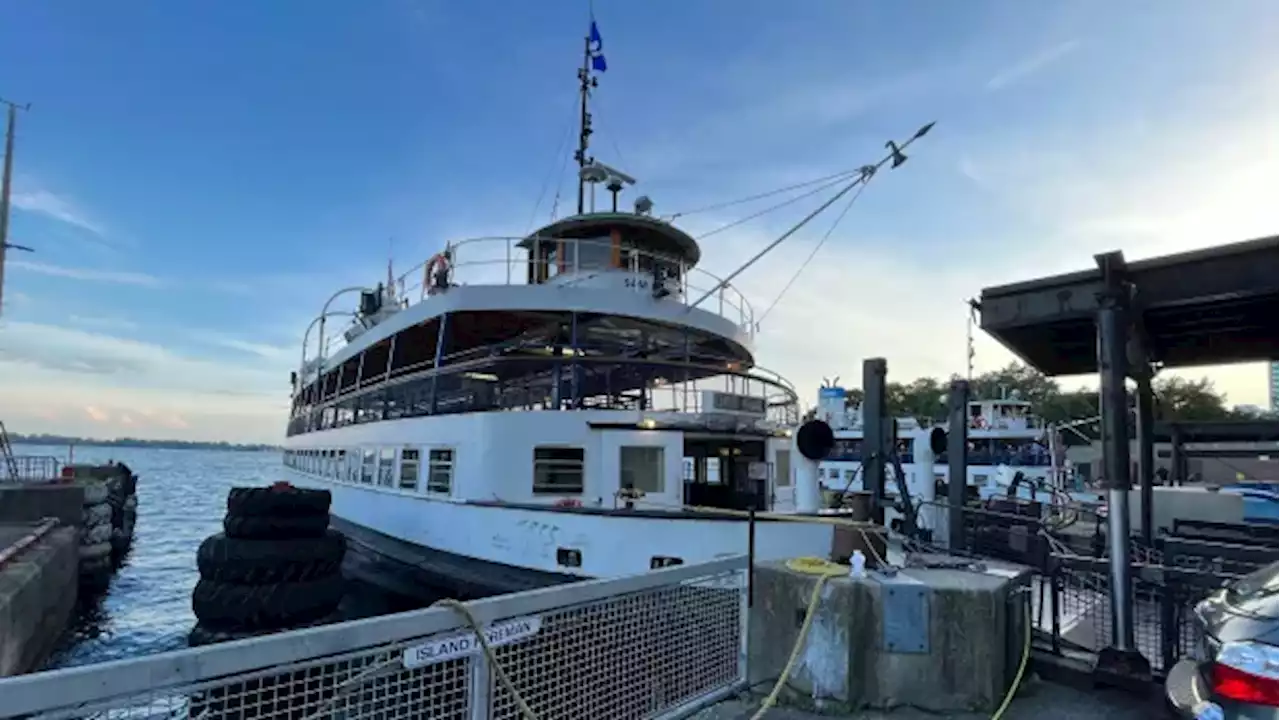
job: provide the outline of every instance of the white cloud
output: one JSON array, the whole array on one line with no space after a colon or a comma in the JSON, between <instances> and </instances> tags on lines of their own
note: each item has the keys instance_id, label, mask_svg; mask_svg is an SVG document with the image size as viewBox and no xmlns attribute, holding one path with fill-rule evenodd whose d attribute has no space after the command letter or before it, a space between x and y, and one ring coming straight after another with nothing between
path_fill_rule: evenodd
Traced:
<instances>
[{"instance_id":1,"label":"white cloud","mask_svg":"<svg viewBox=\"0 0 1280 720\"><path fill-rule=\"evenodd\" d=\"M1001 69L987 81L986 88L990 91L1000 90L1026 78L1040 71L1076 51L1080 46L1080 40L1072 39L1043 49L1008 66Z\"/></svg>"},{"instance_id":2,"label":"white cloud","mask_svg":"<svg viewBox=\"0 0 1280 720\"><path fill-rule=\"evenodd\" d=\"M76 227L101 237L107 235L104 226L94 220L81 208L68 198L43 189L36 189L24 191L14 192L11 197L12 207L29 212L39 214Z\"/></svg>"},{"instance_id":3,"label":"white cloud","mask_svg":"<svg viewBox=\"0 0 1280 720\"><path fill-rule=\"evenodd\" d=\"M149 287L158 287L162 285L162 280L149 274L134 272L71 267L21 260L8 262L10 268L48 276L88 281Z\"/></svg>"},{"instance_id":4,"label":"white cloud","mask_svg":"<svg viewBox=\"0 0 1280 720\"><path fill-rule=\"evenodd\" d=\"M86 316L73 314L68 316L68 320L72 325L103 331L132 331L138 328L137 323L123 318L92 316Z\"/></svg>"},{"instance_id":5,"label":"white cloud","mask_svg":"<svg viewBox=\"0 0 1280 720\"><path fill-rule=\"evenodd\" d=\"M110 335L43 324L10 321L0 327L0 404L13 431L63 433L102 437L125 432L135 436L258 441L282 438L288 398L288 361L259 357L247 362L200 359L179 354L158 345L119 338Z\"/></svg>"}]
</instances>

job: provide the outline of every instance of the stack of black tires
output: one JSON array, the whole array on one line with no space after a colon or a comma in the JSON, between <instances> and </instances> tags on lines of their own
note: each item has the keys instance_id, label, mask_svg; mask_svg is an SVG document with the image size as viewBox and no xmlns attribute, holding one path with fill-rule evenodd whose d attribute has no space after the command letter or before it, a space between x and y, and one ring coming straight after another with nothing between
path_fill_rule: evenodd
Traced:
<instances>
[{"instance_id":1,"label":"stack of black tires","mask_svg":"<svg viewBox=\"0 0 1280 720\"><path fill-rule=\"evenodd\" d=\"M325 623L332 619L345 591L340 567L346 550L345 537L328 528L330 499L329 491L308 490L281 483L268 487L235 487L229 492L223 532L209 537L201 544L196 558L201 577L192 594L192 606L198 622L188 638L191 647Z\"/></svg>"}]
</instances>

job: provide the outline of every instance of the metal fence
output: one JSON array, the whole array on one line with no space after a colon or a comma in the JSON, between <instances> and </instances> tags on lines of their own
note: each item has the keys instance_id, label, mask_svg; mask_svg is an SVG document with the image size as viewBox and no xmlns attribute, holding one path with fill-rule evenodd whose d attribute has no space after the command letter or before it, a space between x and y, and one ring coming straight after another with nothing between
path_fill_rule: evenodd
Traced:
<instances>
[{"instance_id":1,"label":"metal fence","mask_svg":"<svg viewBox=\"0 0 1280 720\"><path fill-rule=\"evenodd\" d=\"M62 463L58 458L51 456L29 455L14 455L4 466L0 466L0 483L7 482L44 482L58 478Z\"/></svg>"},{"instance_id":2,"label":"metal fence","mask_svg":"<svg viewBox=\"0 0 1280 720\"><path fill-rule=\"evenodd\" d=\"M999 502L964 508L964 545L960 553L1011 561L1035 568L1033 611L1039 650L1055 654L1093 654L1113 644L1115 629L1110 597L1111 582L1105 537L1106 521L1087 507L1043 504ZM1148 546L1134 540L1130 547L1135 648L1150 662L1154 675L1161 676L1189 650L1194 642L1193 609L1197 603L1232 580L1276 561L1275 533L1256 532L1247 526L1231 526L1213 523L1181 523Z\"/></svg>"},{"instance_id":3,"label":"metal fence","mask_svg":"<svg viewBox=\"0 0 1280 720\"><path fill-rule=\"evenodd\" d=\"M453 608L434 608L192 649L0 680L0 717L77 718L303 719L390 720L397 718L528 720L497 676L462 616ZM736 557L699 565L674 567L632 577L576 583L477 601L467 605L494 648L496 659L536 718L680 718L743 687L746 676L746 557Z\"/></svg>"}]
</instances>

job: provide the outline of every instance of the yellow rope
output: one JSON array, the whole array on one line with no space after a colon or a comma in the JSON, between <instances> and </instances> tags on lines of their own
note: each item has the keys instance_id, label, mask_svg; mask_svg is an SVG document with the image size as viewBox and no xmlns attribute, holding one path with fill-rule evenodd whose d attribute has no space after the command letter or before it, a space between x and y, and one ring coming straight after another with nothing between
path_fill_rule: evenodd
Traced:
<instances>
[{"instance_id":1,"label":"yellow rope","mask_svg":"<svg viewBox=\"0 0 1280 720\"><path fill-rule=\"evenodd\" d=\"M811 595L803 622L787 663L777 681L757 712L752 716L752 720L760 720L776 704L779 694L788 681L803 648L821 597L821 593L827 581L831 578L847 574L849 567L814 557L801 557L786 561L786 566L794 571L818 576Z\"/></svg>"},{"instance_id":2,"label":"yellow rope","mask_svg":"<svg viewBox=\"0 0 1280 720\"><path fill-rule=\"evenodd\" d=\"M432 604L451 608L461 614L477 637L489 666L497 676L500 683L511 696L521 715L526 720L538 720L537 716L521 696L501 664L497 659L480 625L468 607L463 603L457 600L445 598Z\"/></svg>"},{"instance_id":3,"label":"yellow rope","mask_svg":"<svg viewBox=\"0 0 1280 720\"><path fill-rule=\"evenodd\" d=\"M1022 655L1019 666L1011 685L995 713L991 716L991 720L1001 720L1013 700L1017 690L1021 684L1029 659L1032 636L1031 626L1032 619L1029 607L1024 620L1024 643Z\"/></svg>"}]
</instances>

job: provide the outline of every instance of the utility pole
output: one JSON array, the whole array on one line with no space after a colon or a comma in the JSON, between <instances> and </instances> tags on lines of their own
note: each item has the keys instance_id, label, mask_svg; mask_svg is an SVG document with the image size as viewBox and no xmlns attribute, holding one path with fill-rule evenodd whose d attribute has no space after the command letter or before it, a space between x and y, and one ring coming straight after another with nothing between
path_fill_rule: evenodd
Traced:
<instances>
[{"instance_id":1,"label":"utility pole","mask_svg":"<svg viewBox=\"0 0 1280 720\"><path fill-rule=\"evenodd\" d=\"M16 113L18 109L29 110L30 104L22 105L0 98L0 102L7 106L7 124L2 182L0 180L0 315L3 311L3 301L5 258L9 247L26 250L30 249L19 246L11 246L8 240L8 230L10 210L10 204Z\"/></svg>"}]
</instances>

